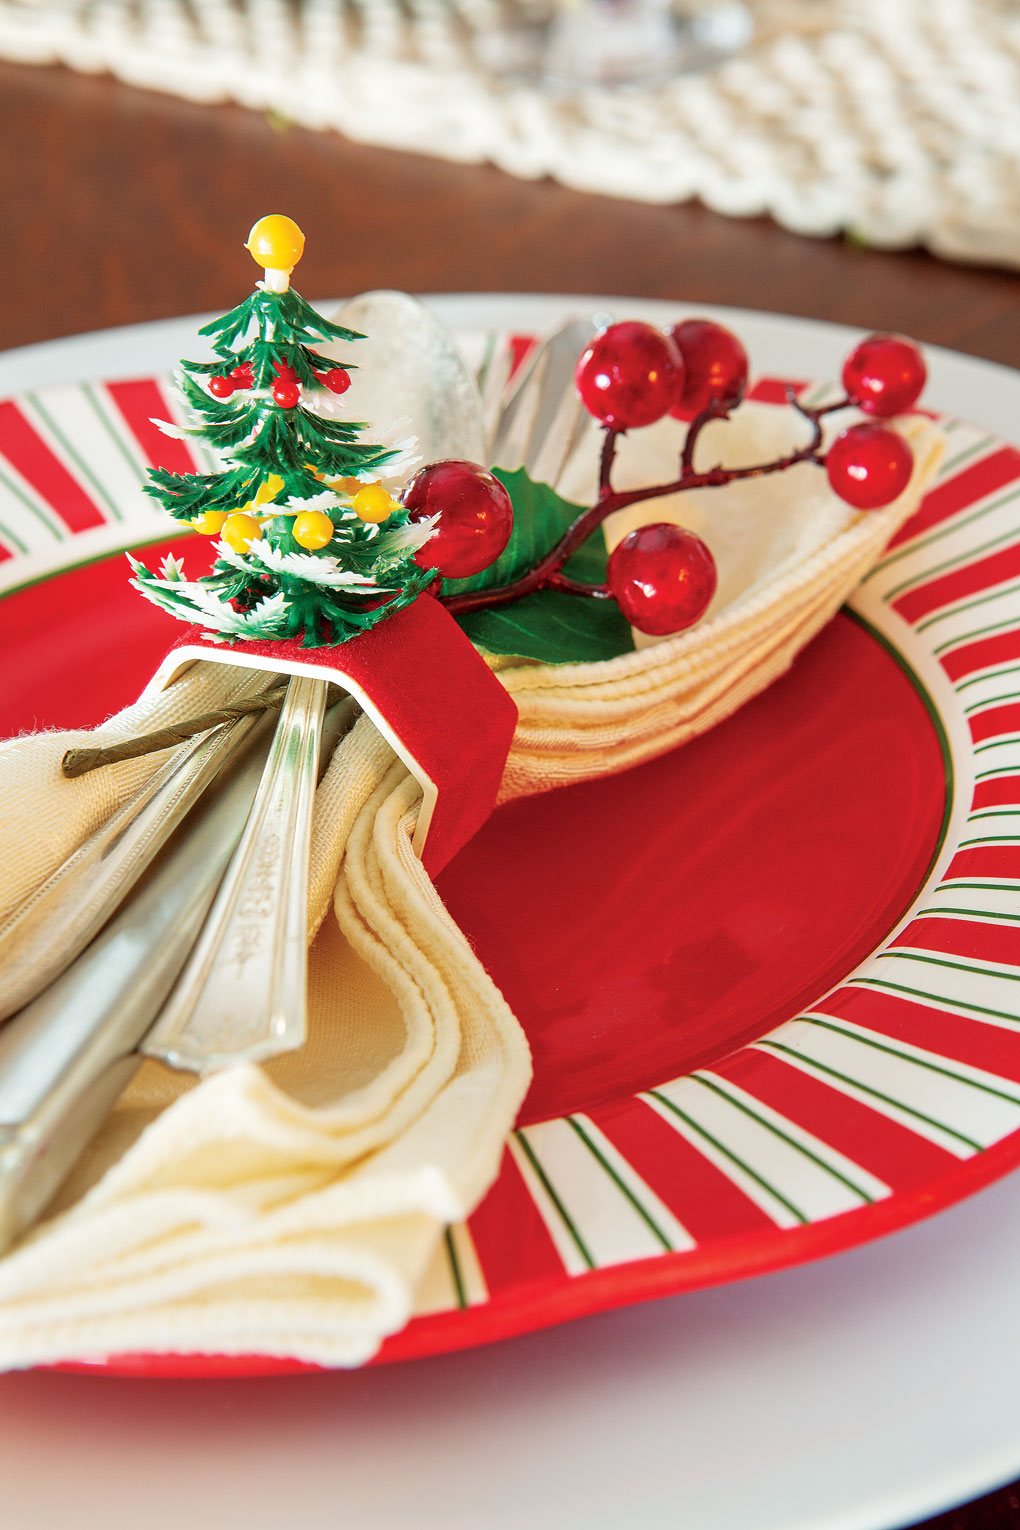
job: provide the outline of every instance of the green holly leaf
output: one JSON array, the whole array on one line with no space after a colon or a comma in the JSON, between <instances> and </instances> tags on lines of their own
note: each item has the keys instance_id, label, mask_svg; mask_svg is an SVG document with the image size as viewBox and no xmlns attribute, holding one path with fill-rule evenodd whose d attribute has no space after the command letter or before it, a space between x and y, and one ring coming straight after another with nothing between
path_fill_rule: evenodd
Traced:
<instances>
[{"instance_id":1,"label":"green holly leaf","mask_svg":"<svg viewBox=\"0 0 1020 1530\"><path fill-rule=\"evenodd\" d=\"M577 596L556 591L540 591L504 606L466 613L456 619L474 643L492 653L535 659L547 663L583 662L606 659L634 649L631 630L614 601ZM508 490L514 507L514 527L509 543L495 564L466 579L444 581L443 594L498 588L507 585L530 569L553 547L584 508L562 499L549 485L533 482L523 468L510 472L497 469L495 474ZM601 526L567 562L563 572L584 583L601 584L605 582L607 553Z\"/></svg>"}]
</instances>

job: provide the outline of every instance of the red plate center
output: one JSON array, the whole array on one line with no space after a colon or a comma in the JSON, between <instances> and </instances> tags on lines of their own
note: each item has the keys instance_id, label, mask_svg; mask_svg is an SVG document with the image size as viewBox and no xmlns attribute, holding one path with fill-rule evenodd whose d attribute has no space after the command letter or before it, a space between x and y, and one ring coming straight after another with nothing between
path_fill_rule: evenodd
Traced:
<instances>
[{"instance_id":1,"label":"red plate center","mask_svg":"<svg viewBox=\"0 0 1020 1530\"><path fill-rule=\"evenodd\" d=\"M536 1073L522 1123L580 1110L667 1081L726 1054L799 1012L837 983L888 934L913 899L938 844L947 793L939 739L916 685L868 631L843 613L803 653L785 678L709 734L637 770L502 807L438 881L443 898L529 1034Z\"/></svg>"}]
</instances>

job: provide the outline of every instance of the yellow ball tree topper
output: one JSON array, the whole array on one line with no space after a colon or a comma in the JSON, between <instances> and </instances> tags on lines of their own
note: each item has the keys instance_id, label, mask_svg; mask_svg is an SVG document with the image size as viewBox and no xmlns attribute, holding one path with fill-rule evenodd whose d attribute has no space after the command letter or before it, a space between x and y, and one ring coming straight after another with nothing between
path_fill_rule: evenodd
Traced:
<instances>
[{"instance_id":1,"label":"yellow ball tree topper","mask_svg":"<svg viewBox=\"0 0 1020 1530\"><path fill-rule=\"evenodd\" d=\"M246 246L255 261L266 270L266 286L275 291L287 291L290 273L302 257L305 241L304 234L294 220L282 214L271 214L258 219L250 230Z\"/></svg>"}]
</instances>

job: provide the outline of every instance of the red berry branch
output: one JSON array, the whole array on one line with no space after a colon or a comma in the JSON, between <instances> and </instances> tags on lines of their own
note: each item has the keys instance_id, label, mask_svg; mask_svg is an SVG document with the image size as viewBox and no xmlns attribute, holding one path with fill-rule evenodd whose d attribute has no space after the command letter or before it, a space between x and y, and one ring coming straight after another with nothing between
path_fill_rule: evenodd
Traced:
<instances>
[{"instance_id":1,"label":"red berry branch","mask_svg":"<svg viewBox=\"0 0 1020 1530\"><path fill-rule=\"evenodd\" d=\"M604 428L597 497L535 565L506 586L438 597L453 615L507 604L542 589L617 601L631 626L658 636L678 631L696 622L710 604L718 579L709 547L693 533L671 523L652 523L631 531L609 555L606 584L584 584L562 573L563 567L608 516L638 502L783 471L803 461L825 467L833 492L861 511L889 505L904 491L913 470L912 452L902 436L870 420L848 427L823 451L822 419L852 405L879 420L913 407L924 385L927 369L916 345L898 336L873 335L853 349L843 368L844 398L814 409L801 403L789 388L788 403L810 425L810 439L787 455L749 467L694 469L694 457L701 433L712 420L726 419L743 399L748 373L746 352L737 337L709 320L688 320L664 334L645 323L614 324L591 343L578 362L575 379L582 403ZM491 475L468 464L435 464L416 477L404 499L415 514L440 512L439 547L427 542L419 556L449 578L486 568L503 549L509 535L505 490ZM664 483L627 490L613 489L612 478L619 436L667 416L689 421L676 478Z\"/></svg>"}]
</instances>

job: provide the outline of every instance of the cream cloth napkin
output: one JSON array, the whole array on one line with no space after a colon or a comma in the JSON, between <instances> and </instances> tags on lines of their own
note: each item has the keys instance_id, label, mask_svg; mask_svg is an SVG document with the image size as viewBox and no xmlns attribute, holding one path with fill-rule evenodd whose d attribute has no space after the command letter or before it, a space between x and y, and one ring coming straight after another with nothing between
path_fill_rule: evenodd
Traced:
<instances>
[{"instance_id":1,"label":"cream cloth napkin","mask_svg":"<svg viewBox=\"0 0 1020 1530\"><path fill-rule=\"evenodd\" d=\"M519 1025L446 911L410 847L419 789L371 724L363 717L338 748L316 794L310 885L309 1036L306 1048L264 1067L240 1066L200 1081L146 1061L49 1214L0 1264L0 1365L6 1368L127 1351L253 1353L338 1365L362 1364L408 1317L446 1225L468 1215L491 1183L530 1076L528 1046ZM493 661L522 714L502 786L502 800L626 768L707 729L771 681L840 604L916 504L942 453L938 428L911 420L916 472L900 502L862 517L835 500L815 467L632 509L609 534L617 539L634 519L678 519L706 533L720 564L720 589L713 610L701 626L609 662L559 666ZM92 734L41 734L0 745L0 836L6 873L0 896L0 924L91 831L132 794L163 756L117 765L69 782L59 772L63 750L86 737L107 742L202 712L230 698L238 677L198 666L161 697L127 709ZM704 449L735 464L771 454L788 412L749 404ZM618 481L659 473L676 438L652 429L628 442Z\"/></svg>"}]
</instances>

